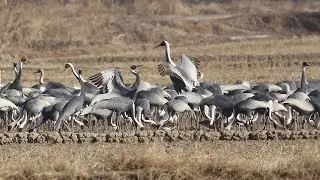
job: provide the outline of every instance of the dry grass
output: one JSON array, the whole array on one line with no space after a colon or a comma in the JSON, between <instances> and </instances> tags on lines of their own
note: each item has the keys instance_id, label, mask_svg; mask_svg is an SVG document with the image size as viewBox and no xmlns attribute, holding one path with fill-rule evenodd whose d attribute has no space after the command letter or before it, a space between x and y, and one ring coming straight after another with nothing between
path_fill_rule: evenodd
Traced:
<instances>
[{"instance_id":1,"label":"dry grass","mask_svg":"<svg viewBox=\"0 0 320 180\"><path fill-rule=\"evenodd\" d=\"M204 143L180 144L142 144L132 145L124 144L56 145L13 145L0 147L2 153L0 155L1 160L0 167L1 177L8 178L26 178L31 179L46 178L74 178L78 177L92 178L131 179L226 179L319 179L319 164L320 160L319 151L320 143L316 140L307 140L305 141L261 141L229 142L219 141L208 144Z\"/></svg>"},{"instance_id":2,"label":"dry grass","mask_svg":"<svg viewBox=\"0 0 320 180\"><path fill-rule=\"evenodd\" d=\"M71 84L77 84L71 74L62 73L64 63L71 62L75 64L76 68L82 68L87 76L108 67L116 66L121 68L127 82L134 81L128 70L130 64L137 63L147 65L140 70L143 80L161 84L166 84L170 82L169 78L161 78L156 71L156 66L163 58L163 49L152 49L157 44L164 39L172 43L172 54L176 59L183 53L201 58L204 62L201 68L205 75L205 80L227 83L232 82L236 79L245 79L256 82L260 81L271 82L299 77L300 67L294 63L310 59L298 59L303 54L318 53L320 28L319 15L320 4L316 0L298 1L288 1L284 0L276 1L249 0L233 1L207 1L179 0L151 1L143 0L126 2L106 0L101 1L77 0L44 1L40 0L21 1L17 0L7 1L6 6L3 0L0 4L0 58L2 74L2 83L11 80L12 76L10 65L22 56L27 56L29 60L23 76L25 85L30 85L36 83L35 76L31 73L40 67L45 69L47 80L59 81ZM284 60L275 56L265 61L252 62L241 60L242 56L250 56L253 61L257 60L261 56L292 55L296 55ZM307 73L309 78L319 78L314 69ZM317 62L320 56L314 56L310 61ZM216 61L225 56L230 60ZM287 61L293 64L287 69ZM273 65L280 62L278 66Z\"/></svg>"},{"instance_id":3,"label":"dry grass","mask_svg":"<svg viewBox=\"0 0 320 180\"><path fill-rule=\"evenodd\" d=\"M231 83L238 79L243 79L255 82L277 82L282 80L293 79L300 80L301 66L302 61L309 61L312 66L307 73L308 79L319 79L320 76L317 70L319 66L320 53L318 55L319 39L318 35L304 38L293 39L271 40L259 40L247 42L233 42L216 45L198 46L198 50L209 53L203 55L196 52L192 52L192 48L187 46L183 47L173 47L172 51L175 61L179 61L180 53L188 52L202 60L201 70L205 76L204 81L212 81L222 83ZM133 55L115 56L102 56L102 58L93 57L75 58L76 59L69 58L57 60L53 59L45 61L31 60L25 65L25 69L23 77L26 84L32 84L36 83L36 76L32 74L38 68L45 68L45 81L50 80L63 82L71 84L76 84L76 80L70 72L63 72L63 67L66 62L72 62L76 68L80 68L85 70L85 76L87 77L108 67L119 67L123 73L126 82L134 82L134 76L130 74L129 68L131 64L143 64L144 66L139 69L141 77L144 81L162 84L166 84L170 83L169 77L161 77L157 72L156 68L162 59L160 56L164 54L164 49L161 48L156 50L150 50L157 55L153 56L142 52ZM4 70L2 80L5 82L11 80L13 75L8 64Z\"/></svg>"}]
</instances>

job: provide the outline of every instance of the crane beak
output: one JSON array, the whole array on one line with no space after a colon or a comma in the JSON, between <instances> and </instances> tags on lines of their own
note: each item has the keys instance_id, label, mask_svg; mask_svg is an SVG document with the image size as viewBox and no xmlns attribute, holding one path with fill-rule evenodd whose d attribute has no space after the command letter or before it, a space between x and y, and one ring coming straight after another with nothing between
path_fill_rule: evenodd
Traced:
<instances>
[{"instance_id":1,"label":"crane beak","mask_svg":"<svg viewBox=\"0 0 320 180\"><path fill-rule=\"evenodd\" d=\"M154 49L159 47L163 45L161 43L159 44L152 49Z\"/></svg>"},{"instance_id":2,"label":"crane beak","mask_svg":"<svg viewBox=\"0 0 320 180\"><path fill-rule=\"evenodd\" d=\"M143 65L136 65L136 67L143 67Z\"/></svg>"}]
</instances>

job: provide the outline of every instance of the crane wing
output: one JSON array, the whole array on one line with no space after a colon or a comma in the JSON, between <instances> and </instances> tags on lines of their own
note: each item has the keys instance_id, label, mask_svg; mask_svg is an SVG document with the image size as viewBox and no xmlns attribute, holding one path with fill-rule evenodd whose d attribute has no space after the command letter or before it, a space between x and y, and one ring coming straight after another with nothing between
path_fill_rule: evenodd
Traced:
<instances>
[{"instance_id":1,"label":"crane wing","mask_svg":"<svg viewBox=\"0 0 320 180\"><path fill-rule=\"evenodd\" d=\"M177 67L181 74L187 79L191 81L194 85L194 86L198 86L199 85L198 78L198 71L196 66L190 58L183 54L181 56L181 62Z\"/></svg>"},{"instance_id":2,"label":"crane wing","mask_svg":"<svg viewBox=\"0 0 320 180\"><path fill-rule=\"evenodd\" d=\"M109 69L105 69L105 70L100 72L93 75L88 78L94 85L100 88L107 84L110 80L112 80L115 75L115 71L118 69L114 68L107 68Z\"/></svg>"},{"instance_id":3,"label":"crane wing","mask_svg":"<svg viewBox=\"0 0 320 180\"><path fill-rule=\"evenodd\" d=\"M162 77L166 75L170 76L180 79L184 78L182 76L182 75L178 69L170 64L171 63L164 62L160 64L159 64L157 69L159 73Z\"/></svg>"},{"instance_id":4,"label":"crane wing","mask_svg":"<svg viewBox=\"0 0 320 180\"><path fill-rule=\"evenodd\" d=\"M124 85L122 76L120 71L116 71L115 74L114 78L109 82L107 86L108 90L108 92L111 92L126 96L126 94L130 91L130 87L129 89L128 87Z\"/></svg>"},{"instance_id":5,"label":"crane wing","mask_svg":"<svg viewBox=\"0 0 320 180\"><path fill-rule=\"evenodd\" d=\"M190 56L183 55L186 56L188 58L189 58L190 61L195 65L197 69L200 68L201 62L198 58Z\"/></svg>"},{"instance_id":6,"label":"crane wing","mask_svg":"<svg viewBox=\"0 0 320 180\"><path fill-rule=\"evenodd\" d=\"M164 62L158 65L158 72L159 72L161 76L163 76L167 75L175 78L178 79L182 80L185 85L187 89L191 91L194 87L194 86L193 82L186 78L179 70L179 69L173 66L169 63L168 62ZM174 81L173 83L175 83Z\"/></svg>"}]
</instances>

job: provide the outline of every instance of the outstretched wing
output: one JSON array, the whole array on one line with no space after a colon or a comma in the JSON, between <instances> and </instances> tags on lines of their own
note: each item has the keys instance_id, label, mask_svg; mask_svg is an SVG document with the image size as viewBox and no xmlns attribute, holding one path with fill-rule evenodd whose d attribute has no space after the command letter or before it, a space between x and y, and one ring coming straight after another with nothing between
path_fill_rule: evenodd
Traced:
<instances>
[{"instance_id":1,"label":"outstretched wing","mask_svg":"<svg viewBox=\"0 0 320 180\"><path fill-rule=\"evenodd\" d=\"M199 84L198 79L198 71L196 66L191 59L186 56L187 55L182 54L181 57L181 62L178 66L177 64L177 68L184 77L190 81L196 86L200 85Z\"/></svg>"},{"instance_id":2,"label":"outstretched wing","mask_svg":"<svg viewBox=\"0 0 320 180\"><path fill-rule=\"evenodd\" d=\"M169 63L168 62L164 62L158 65L158 72L159 72L161 76L163 76L167 75L175 78L178 79L182 80L185 85L187 89L191 91L194 87L193 82L189 80L181 73L179 69L173 66ZM173 83L175 83L174 81Z\"/></svg>"},{"instance_id":3,"label":"outstretched wing","mask_svg":"<svg viewBox=\"0 0 320 180\"><path fill-rule=\"evenodd\" d=\"M130 87L129 89L123 82L123 80L122 75L120 71L116 71L113 80L108 83L107 89L108 87L108 92L112 92L117 93L121 95L125 95L124 96L130 91ZM112 86L112 90L111 88Z\"/></svg>"},{"instance_id":4,"label":"outstretched wing","mask_svg":"<svg viewBox=\"0 0 320 180\"><path fill-rule=\"evenodd\" d=\"M185 56L189 58L189 59L196 67L198 70L200 68L201 62L198 58L190 56Z\"/></svg>"},{"instance_id":5,"label":"outstretched wing","mask_svg":"<svg viewBox=\"0 0 320 180\"><path fill-rule=\"evenodd\" d=\"M164 62L158 65L158 71L159 73L162 77L166 75L171 76L176 78L181 79L183 78L181 74L177 68L173 66L170 63Z\"/></svg>"},{"instance_id":6,"label":"outstretched wing","mask_svg":"<svg viewBox=\"0 0 320 180\"><path fill-rule=\"evenodd\" d=\"M92 82L92 84L93 84L99 88L100 88L106 85L110 81L114 78L115 74L116 68L107 68L109 69L105 69L105 70L95 74L89 77L88 80Z\"/></svg>"}]
</instances>

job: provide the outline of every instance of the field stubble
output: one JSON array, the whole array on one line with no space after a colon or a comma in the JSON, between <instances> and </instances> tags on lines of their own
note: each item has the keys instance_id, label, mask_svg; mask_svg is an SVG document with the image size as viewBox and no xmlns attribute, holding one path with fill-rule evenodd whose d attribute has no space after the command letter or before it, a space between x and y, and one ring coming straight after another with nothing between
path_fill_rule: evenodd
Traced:
<instances>
[{"instance_id":1,"label":"field stubble","mask_svg":"<svg viewBox=\"0 0 320 180\"><path fill-rule=\"evenodd\" d=\"M320 159L319 152L320 142L316 140L298 141L255 141L227 142L219 141L208 143L150 144L95 144L93 147L91 144L71 145L66 144L52 145L20 145L0 146L1 153L0 156L1 161L0 166L1 177L12 179L19 178L39 178L43 179L52 178L100 178L123 179L206 179L300 179L319 179L319 163Z\"/></svg>"},{"instance_id":2,"label":"field stubble","mask_svg":"<svg viewBox=\"0 0 320 180\"><path fill-rule=\"evenodd\" d=\"M164 59L164 49L153 49L154 46L164 40L171 42L173 55L178 62L181 53L197 57L204 62L200 69L205 75L205 81L213 81L221 83L234 82L235 78L244 79L256 82L273 82L288 79L296 79L300 73L299 63L304 60L318 62L320 57L318 53L320 28L319 15L320 4L316 0L300 1L254 1L248 0L219 2L221 1L189 1L185 0L165 1L97 1L44 1L34 0L22 1L12 1L0 1L0 43L0 62L2 62L2 83L8 82L13 76L11 70L12 62L25 55L29 60L25 67L23 78L25 85L30 85L36 83L36 77L31 73L38 68L45 68L45 80L60 81L64 83L77 84L71 73L61 73L65 62L73 62L76 68L83 68L86 77L106 68L115 66L120 68L124 75L127 82L132 82L134 77L129 74L129 64L145 64L140 70L143 80L160 84L166 84L170 82L169 78L161 78L156 71L157 64ZM309 78L320 78L315 70L318 66L317 62L314 68L307 73ZM285 60L281 57L286 54Z\"/></svg>"}]
</instances>

